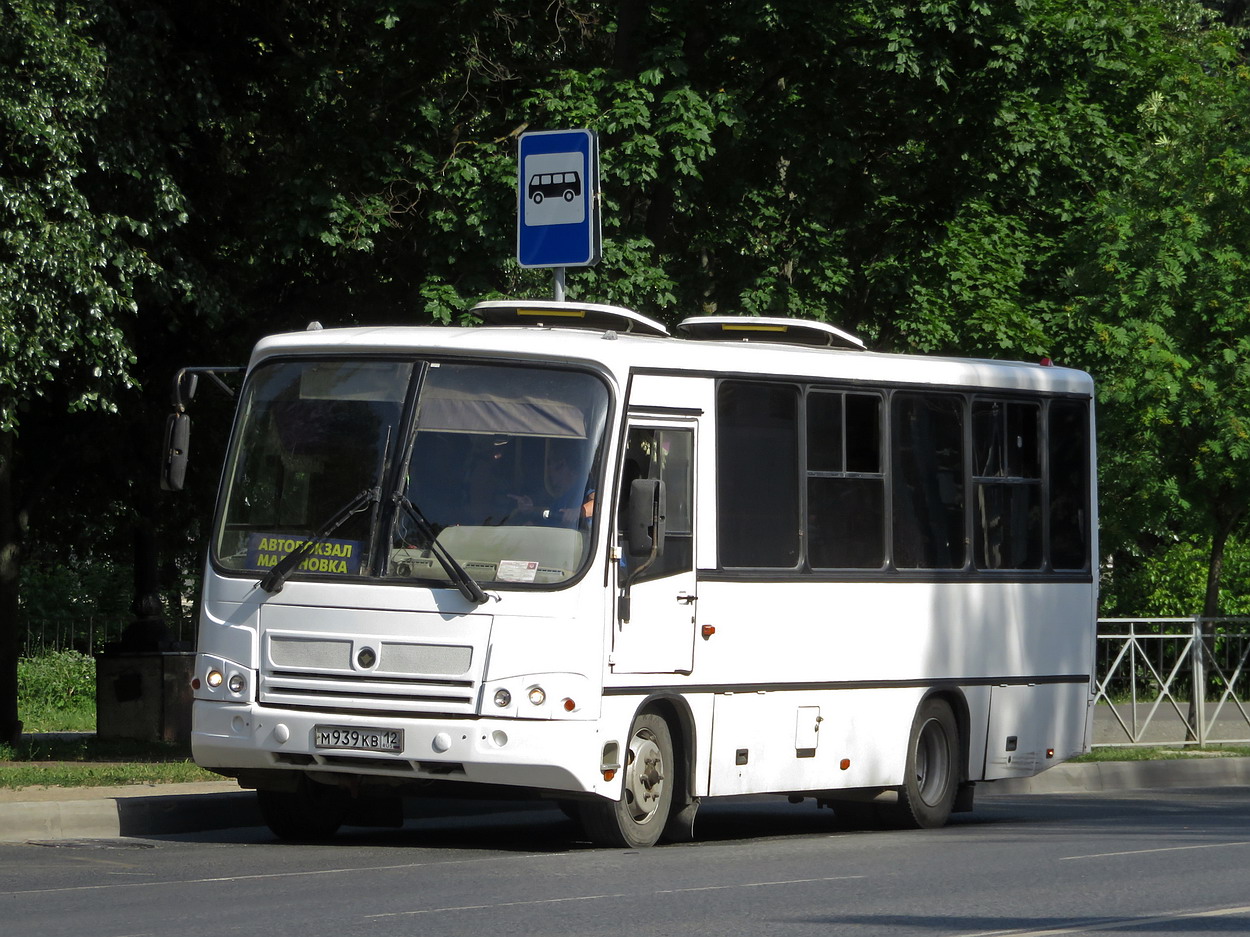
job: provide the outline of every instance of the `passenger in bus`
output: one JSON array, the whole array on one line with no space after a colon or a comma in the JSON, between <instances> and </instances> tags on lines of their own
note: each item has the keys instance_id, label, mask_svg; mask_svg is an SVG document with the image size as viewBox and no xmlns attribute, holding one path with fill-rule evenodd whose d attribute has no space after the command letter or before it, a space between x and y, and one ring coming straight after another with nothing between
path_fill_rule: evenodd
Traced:
<instances>
[{"instance_id":1,"label":"passenger in bus","mask_svg":"<svg viewBox=\"0 0 1250 937\"><path fill-rule=\"evenodd\" d=\"M508 495L516 502L516 517L520 522L569 527L588 526L594 514L596 491L587 485L587 473L580 466L580 446L575 442L552 441L548 448L542 490L535 495L521 494Z\"/></svg>"}]
</instances>

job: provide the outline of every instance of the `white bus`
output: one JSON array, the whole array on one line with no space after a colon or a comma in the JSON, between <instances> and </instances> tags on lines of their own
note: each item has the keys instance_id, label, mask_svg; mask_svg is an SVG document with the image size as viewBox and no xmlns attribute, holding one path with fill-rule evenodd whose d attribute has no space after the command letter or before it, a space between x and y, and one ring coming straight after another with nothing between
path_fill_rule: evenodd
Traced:
<instances>
[{"instance_id":1,"label":"white bus","mask_svg":"<svg viewBox=\"0 0 1250 937\"><path fill-rule=\"evenodd\" d=\"M559 800L596 842L634 847L691 836L695 808L705 796L776 793L852 811L888 811L905 824L933 828L971 805L975 783L1034 774L1088 748L1094 689L1096 520L1090 376L1061 366L872 353L832 326L786 319L697 317L669 330L639 314L609 306L524 301L479 304L482 328L400 327L313 330L264 338L254 350L240 395L205 575L194 684L193 747L196 762L258 791L264 819L281 838L327 837L343 823L398 822L401 796L506 790Z\"/></svg>"}]
</instances>

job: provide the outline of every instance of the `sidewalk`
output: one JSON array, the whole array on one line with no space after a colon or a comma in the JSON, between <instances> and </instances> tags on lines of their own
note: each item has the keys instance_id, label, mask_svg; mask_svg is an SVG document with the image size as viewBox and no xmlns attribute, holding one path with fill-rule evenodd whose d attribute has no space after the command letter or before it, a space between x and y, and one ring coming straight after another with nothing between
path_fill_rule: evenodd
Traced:
<instances>
[{"instance_id":1,"label":"sidewalk","mask_svg":"<svg viewBox=\"0 0 1250 937\"><path fill-rule=\"evenodd\" d=\"M0 842L37 842L184 833L262 825L253 792L240 790L232 780L217 782L96 788L29 788L0 791ZM1189 758L1176 760L1059 765L1033 778L979 784L977 797L1024 794L1070 794L1200 787L1250 785L1250 758Z\"/></svg>"}]
</instances>

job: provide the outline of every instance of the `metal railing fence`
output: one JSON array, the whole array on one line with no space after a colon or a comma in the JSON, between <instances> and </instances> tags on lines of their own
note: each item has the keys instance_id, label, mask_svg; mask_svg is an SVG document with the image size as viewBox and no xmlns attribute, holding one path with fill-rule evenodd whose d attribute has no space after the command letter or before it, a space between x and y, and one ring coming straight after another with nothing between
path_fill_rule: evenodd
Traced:
<instances>
[{"instance_id":1,"label":"metal railing fence","mask_svg":"<svg viewBox=\"0 0 1250 937\"><path fill-rule=\"evenodd\" d=\"M128 614L113 615L90 615L77 618L49 618L29 619L19 624L20 632L19 656L27 658L36 657L46 653L67 650L75 650L89 655L100 652L107 646L122 640L127 628L135 622L133 616ZM189 620L178 618L165 622L169 639L181 642L193 641L194 628Z\"/></svg>"},{"instance_id":2,"label":"metal railing fence","mask_svg":"<svg viewBox=\"0 0 1250 937\"><path fill-rule=\"evenodd\" d=\"M1246 710L1250 694L1250 618L1192 616L1165 618L1106 618L1097 620L1097 681L1093 745L1100 746L1250 744L1250 713Z\"/></svg>"}]
</instances>

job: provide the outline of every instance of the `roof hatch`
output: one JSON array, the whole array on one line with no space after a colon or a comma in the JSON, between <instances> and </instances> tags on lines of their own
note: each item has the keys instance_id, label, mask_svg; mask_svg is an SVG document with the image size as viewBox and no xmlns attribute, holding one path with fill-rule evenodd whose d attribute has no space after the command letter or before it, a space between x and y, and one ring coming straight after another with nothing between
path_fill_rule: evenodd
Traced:
<instances>
[{"instance_id":1,"label":"roof hatch","mask_svg":"<svg viewBox=\"0 0 1250 937\"><path fill-rule=\"evenodd\" d=\"M687 339L704 340L765 342L860 350L866 350L865 344L857 337L826 323L811 320L771 317L731 316L688 317L677 325L676 330L679 336Z\"/></svg>"},{"instance_id":2,"label":"roof hatch","mask_svg":"<svg viewBox=\"0 0 1250 937\"><path fill-rule=\"evenodd\" d=\"M481 318L489 325L525 325L552 328L580 328L598 330L608 330L652 336L666 336L670 334L666 326L659 322L624 308L608 305L547 300L506 300L477 303L470 311Z\"/></svg>"}]
</instances>

